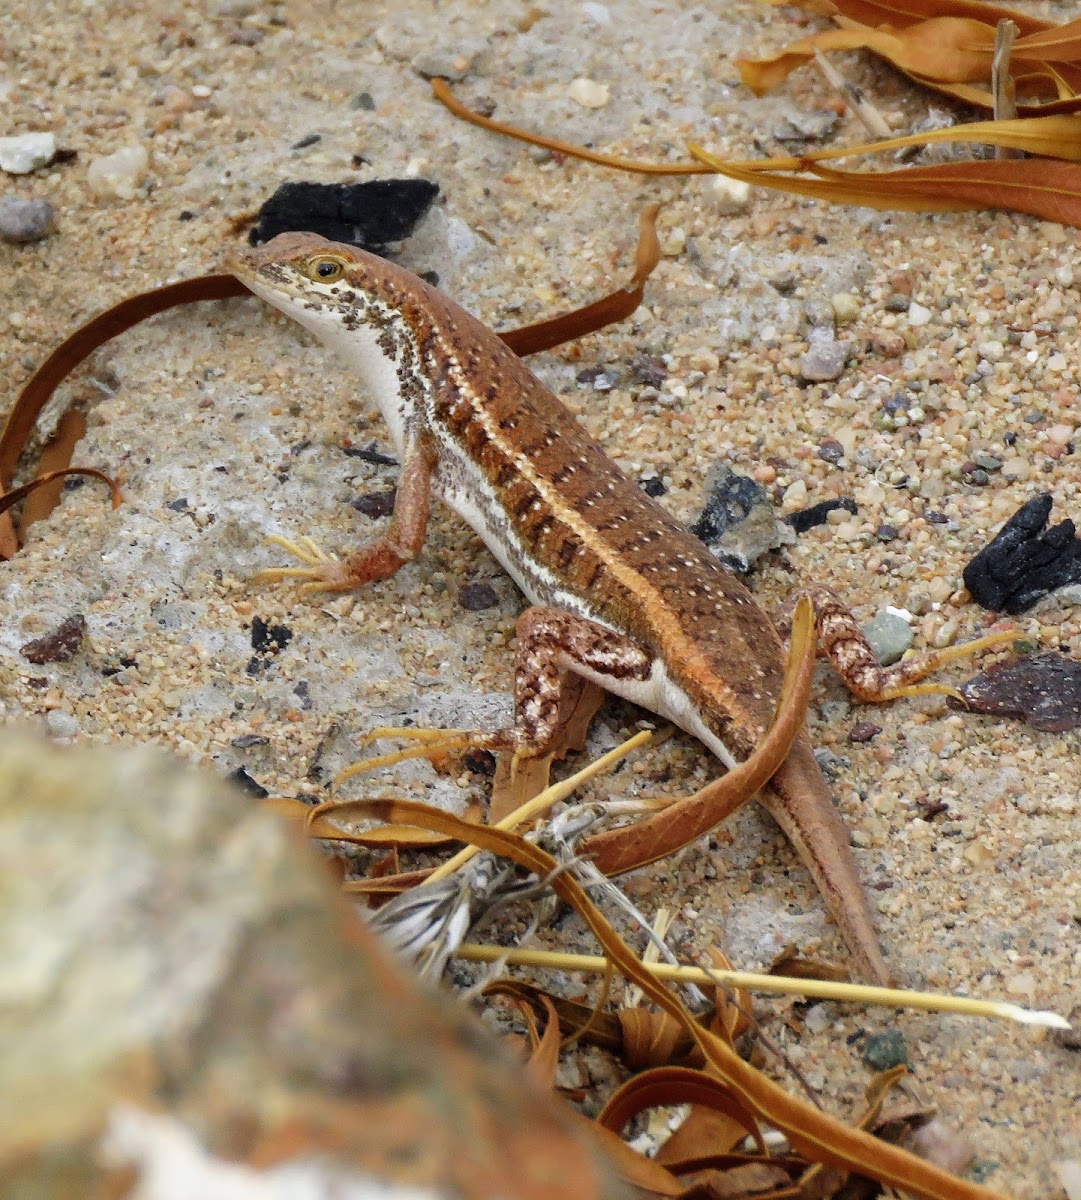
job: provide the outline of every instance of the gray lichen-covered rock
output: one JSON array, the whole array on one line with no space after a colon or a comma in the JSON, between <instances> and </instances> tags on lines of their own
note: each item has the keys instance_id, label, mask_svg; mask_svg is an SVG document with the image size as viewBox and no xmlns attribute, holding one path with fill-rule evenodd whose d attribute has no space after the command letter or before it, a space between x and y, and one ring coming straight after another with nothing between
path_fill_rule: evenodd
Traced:
<instances>
[{"instance_id":1,"label":"gray lichen-covered rock","mask_svg":"<svg viewBox=\"0 0 1081 1200\"><path fill-rule=\"evenodd\" d=\"M15 1200L114 1195L150 1200L172 1197L468 1197L615 1196L621 1194L591 1149L575 1136L556 1105L527 1084L453 1003L413 990L342 903L320 862L281 822L217 781L151 751L61 750L8 732L0 737L0 1148L0 1195Z\"/></svg>"}]
</instances>

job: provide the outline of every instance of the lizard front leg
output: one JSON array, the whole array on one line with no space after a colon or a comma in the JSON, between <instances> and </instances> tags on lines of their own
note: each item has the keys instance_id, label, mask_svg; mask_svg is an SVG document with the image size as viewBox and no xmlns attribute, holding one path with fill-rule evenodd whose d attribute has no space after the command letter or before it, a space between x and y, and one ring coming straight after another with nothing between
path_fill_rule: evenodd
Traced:
<instances>
[{"instance_id":1,"label":"lizard front leg","mask_svg":"<svg viewBox=\"0 0 1081 1200\"><path fill-rule=\"evenodd\" d=\"M391 519L386 532L360 548L343 561L322 551L309 538L299 543L274 535L270 539L300 559L304 566L272 568L260 572L257 578L264 580L294 578L303 580L302 591L346 591L393 576L400 568L418 555L425 541L431 505L432 478L437 464L436 450L428 433L423 431L407 440Z\"/></svg>"}]
</instances>

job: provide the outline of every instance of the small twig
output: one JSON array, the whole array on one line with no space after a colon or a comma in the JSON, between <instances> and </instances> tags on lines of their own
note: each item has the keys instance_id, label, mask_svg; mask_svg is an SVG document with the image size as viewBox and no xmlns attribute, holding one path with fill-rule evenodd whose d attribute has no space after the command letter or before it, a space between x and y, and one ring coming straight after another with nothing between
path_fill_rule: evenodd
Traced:
<instances>
[{"instance_id":1,"label":"small twig","mask_svg":"<svg viewBox=\"0 0 1081 1200\"><path fill-rule=\"evenodd\" d=\"M1017 26L1011 19L1003 18L997 23L992 69L993 116L996 121L1017 119L1017 112L1014 82L1010 70L1010 58L1015 40L1019 31ZM1020 157L1019 152L1005 146L996 146L995 159L1007 159Z\"/></svg>"},{"instance_id":2,"label":"small twig","mask_svg":"<svg viewBox=\"0 0 1081 1200\"><path fill-rule=\"evenodd\" d=\"M695 967L654 964L645 967L656 979L682 983L693 982L709 986L721 983L748 990L777 994L789 994L848 1002L1007 1019L1023 1024L1070 1030L1070 1023L1058 1013L1026 1009L1013 1003L898 989ZM505 947L465 944L456 949L455 956L472 961L491 961L504 955L508 963L569 971L598 972L606 969L607 960L601 956L586 956L517 948L509 951Z\"/></svg>"},{"instance_id":3,"label":"small twig","mask_svg":"<svg viewBox=\"0 0 1081 1200\"><path fill-rule=\"evenodd\" d=\"M816 64L829 83L838 91L873 138L884 139L891 137L892 131L886 121L858 86L847 81L826 56L816 49L814 53Z\"/></svg>"}]
</instances>

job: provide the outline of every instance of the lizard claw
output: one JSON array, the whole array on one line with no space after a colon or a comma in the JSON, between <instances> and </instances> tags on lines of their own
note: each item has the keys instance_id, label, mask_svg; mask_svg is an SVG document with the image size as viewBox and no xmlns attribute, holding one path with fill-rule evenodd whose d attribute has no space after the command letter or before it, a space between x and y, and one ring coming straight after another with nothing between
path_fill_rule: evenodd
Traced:
<instances>
[{"instance_id":1,"label":"lizard claw","mask_svg":"<svg viewBox=\"0 0 1081 1200\"><path fill-rule=\"evenodd\" d=\"M268 536L267 541L280 546L304 565L300 566L267 568L257 573L253 579L260 582L271 582L286 579L304 580L300 587L301 592L312 592L349 590L355 585L346 579L343 565L335 555L322 549L313 539L303 535L294 540L275 534Z\"/></svg>"}]
</instances>

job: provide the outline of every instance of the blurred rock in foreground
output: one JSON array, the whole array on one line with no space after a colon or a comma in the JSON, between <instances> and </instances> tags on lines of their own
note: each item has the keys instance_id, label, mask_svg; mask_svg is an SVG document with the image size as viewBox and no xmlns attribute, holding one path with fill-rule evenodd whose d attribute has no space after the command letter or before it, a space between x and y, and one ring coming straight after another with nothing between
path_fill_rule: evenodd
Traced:
<instances>
[{"instance_id":1,"label":"blurred rock in foreground","mask_svg":"<svg viewBox=\"0 0 1081 1200\"><path fill-rule=\"evenodd\" d=\"M625 1194L592 1150L571 1131L570 1116L537 1091L451 1000L414 990L344 907L317 858L268 815L218 781L152 751L62 750L7 732L0 736L0 1191L5 1200L53 1200L57 1197L246 1200L473 1197L613 1197Z\"/></svg>"}]
</instances>

